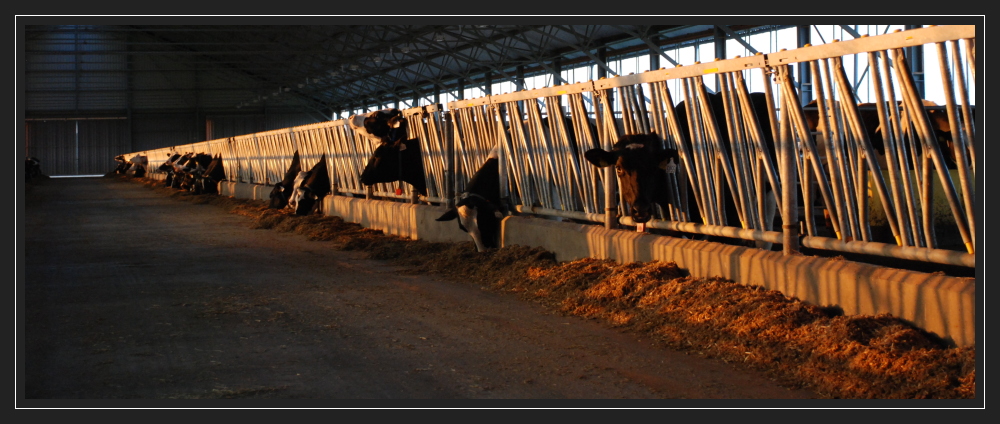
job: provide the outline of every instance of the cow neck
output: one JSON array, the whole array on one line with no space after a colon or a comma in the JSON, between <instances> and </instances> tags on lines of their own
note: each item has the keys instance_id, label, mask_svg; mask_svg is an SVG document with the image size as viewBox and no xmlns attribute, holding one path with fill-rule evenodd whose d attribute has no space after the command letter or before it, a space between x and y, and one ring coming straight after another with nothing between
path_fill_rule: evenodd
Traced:
<instances>
[{"instance_id":1,"label":"cow neck","mask_svg":"<svg viewBox=\"0 0 1000 424\"><path fill-rule=\"evenodd\" d=\"M403 152L406 147L404 141L400 140L399 142L400 144L397 150L398 160L397 159L398 177L398 181L404 181L403 168Z\"/></svg>"},{"instance_id":2,"label":"cow neck","mask_svg":"<svg viewBox=\"0 0 1000 424\"><path fill-rule=\"evenodd\" d=\"M403 168L404 164L403 153L405 149L409 149L412 148L406 144L407 140L400 138L397 142L399 145L397 149L397 161L398 181L409 182L407 183L413 184L408 181L406 181Z\"/></svg>"}]
</instances>

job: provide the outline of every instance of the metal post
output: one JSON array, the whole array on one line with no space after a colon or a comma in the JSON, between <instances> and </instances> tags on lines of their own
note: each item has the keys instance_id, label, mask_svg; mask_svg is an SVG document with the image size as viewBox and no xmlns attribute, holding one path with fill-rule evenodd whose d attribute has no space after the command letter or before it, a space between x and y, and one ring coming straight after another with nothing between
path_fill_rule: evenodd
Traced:
<instances>
[{"instance_id":1,"label":"metal post","mask_svg":"<svg viewBox=\"0 0 1000 424\"><path fill-rule=\"evenodd\" d=\"M702 62L709 62L713 59L726 59L726 41L727 35L725 31L718 26L714 26L714 36L715 58L704 58L698 59ZM717 72L715 76L715 82L716 92L721 91L720 78Z\"/></svg>"},{"instance_id":2,"label":"metal post","mask_svg":"<svg viewBox=\"0 0 1000 424\"><path fill-rule=\"evenodd\" d=\"M443 115L444 119L443 132L445 151L445 171L444 190L446 201L445 205L449 208L454 207L456 194L455 183L455 161L455 134L458 132L452 127L457 124L457 120L453 120L452 111L446 111Z\"/></svg>"},{"instance_id":3,"label":"metal post","mask_svg":"<svg viewBox=\"0 0 1000 424\"><path fill-rule=\"evenodd\" d=\"M800 104L805 105L813 100L812 80L808 65L800 63L795 65L797 71L797 75ZM800 25L796 27L797 29L797 47L804 47L811 44L811 25Z\"/></svg>"},{"instance_id":4,"label":"metal post","mask_svg":"<svg viewBox=\"0 0 1000 424\"><path fill-rule=\"evenodd\" d=\"M791 118L789 112L784 111L781 118L779 137L776 144L778 151L779 170L781 183L782 251L784 255L793 255L799 251L798 234L800 229L798 216L797 195L798 185L794 183L796 176L795 168L797 151L794 138L791 133ZM778 67L777 70L779 85L784 78L788 78L788 67ZM766 85L769 99L771 98L770 85ZM783 101L787 106L792 99ZM808 187L804 183L801 187Z\"/></svg>"},{"instance_id":5,"label":"metal post","mask_svg":"<svg viewBox=\"0 0 1000 424\"><path fill-rule=\"evenodd\" d=\"M913 83L918 94L921 99L926 98L925 92L924 65L924 45L917 45L911 47L905 48L907 60L913 79ZM917 29L922 27L922 25L905 25L905 30Z\"/></svg>"},{"instance_id":6,"label":"metal post","mask_svg":"<svg viewBox=\"0 0 1000 424\"><path fill-rule=\"evenodd\" d=\"M650 62L650 69L655 70L660 69L660 56L658 52L650 48L649 58ZM658 37L654 35L649 37L649 43L653 44L658 46Z\"/></svg>"}]
</instances>

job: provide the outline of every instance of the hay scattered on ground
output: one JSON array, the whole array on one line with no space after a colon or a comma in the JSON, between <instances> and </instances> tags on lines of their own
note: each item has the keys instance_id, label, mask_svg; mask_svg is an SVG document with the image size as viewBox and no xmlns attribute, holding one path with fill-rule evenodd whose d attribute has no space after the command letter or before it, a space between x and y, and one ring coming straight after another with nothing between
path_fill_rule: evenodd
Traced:
<instances>
[{"instance_id":1,"label":"hay scattered on ground","mask_svg":"<svg viewBox=\"0 0 1000 424\"><path fill-rule=\"evenodd\" d=\"M178 200L217 205L230 212L250 217L250 228L295 232L313 240L329 242L334 249L363 251L372 259L390 260L414 273L434 273L541 303L559 312L599 320L620 330L644 335L665 347L709 358L718 358L739 367L758 370L791 387L804 387L830 398L928 399L933 398L975 398L975 347L954 348L930 334L888 314L844 316L838 308L825 308L804 303L775 291L716 278L692 278L671 262L625 263L590 258L558 263L553 254L536 247L512 246L478 253L471 241L460 243L435 243L399 238L330 216L295 216L288 211L268 209L265 202L206 195L196 196L164 187L162 181L135 179Z\"/></svg>"}]
</instances>

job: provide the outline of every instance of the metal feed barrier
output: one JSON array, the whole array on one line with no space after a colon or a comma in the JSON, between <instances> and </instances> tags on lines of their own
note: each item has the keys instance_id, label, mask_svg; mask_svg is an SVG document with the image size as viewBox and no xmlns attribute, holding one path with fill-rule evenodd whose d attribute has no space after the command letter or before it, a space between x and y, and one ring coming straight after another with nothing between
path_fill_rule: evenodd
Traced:
<instances>
[{"instance_id":1,"label":"metal feed barrier","mask_svg":"<svg viewBox=\"0 0 1000 424\"><path fill-rule=\"evenodd\" d=\"M618 193L615 172L591 166L582 154L591 147L609 148L623 134L656 132L666 148L678 149L681 162L667 180L679 194L692 189L694 204L682 194L645 227L781 244L787 254L804 247L970 267L975 267L975 220L976 128L966 71L975 76L975 26L938 26L753 56L650 71L645 73L478 98L404 110L410 138L420 139L429 195L420 197L402 182L363 187L358 177L376 146L353 131L344 119L137 153L149 156L153 170L168 153L204 152L223 155L228 180L269 186L281 180L297 149L304 171L326 154L334 194L450 205L494 147L501 147L501 192L511 211L600 223L610 228L634 225ZM946 101L944 105L923 105L906 60L905 49L916 46L937 49ZM847 79L845 57L856 62L863 57L871 106L858 106L859 85ZM810 68L817 106L805 108L791 66ZM880 157L861 121L866 107L877 113L885 155ZM928 116L944 112L952 134L951 152L943 152ZM709 85L715 80L725 108L724 122L717 122L708 105ZM760 86L767 99L767 116L756 116L753 111L750 86ZM769 195L778 206L781 228L763 218ZM721 203L732 198L740 222L727 222ZM684 134L675 106L683 100L688 131ZM945 166L945 154L955 159L954 170ZM696 207L703 222L690 222ZM819 122L815 129L809 125L809 113Z\"/></svg>"}]
</instances>

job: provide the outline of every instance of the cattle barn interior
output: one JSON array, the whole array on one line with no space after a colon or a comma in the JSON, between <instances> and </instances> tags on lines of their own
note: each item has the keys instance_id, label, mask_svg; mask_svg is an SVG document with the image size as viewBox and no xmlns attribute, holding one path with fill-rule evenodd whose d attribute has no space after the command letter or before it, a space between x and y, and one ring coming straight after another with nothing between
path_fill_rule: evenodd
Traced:
<instances>
[{"instance_id":1,"label":"cattle barn interior","mask_svg":"<svg viewBox=\"0 0 1000 424\"><path fill-rule=\"evenodd\" d=\"M507 143L501 161L501 190L510 214L547 216L612 229L669 234L677 232L750 241L785 254L798 250L891 258L915 271L954 270L953 275L972 276L976 265L977 166L976 95L975 21L949 25L670 25L642 16L647 25L523 25L515 18L464 18L447 25L330 25L307 19L291 24L163 24L50 25L42 18L26 19L20 33L18 109L22 115L25 157L37 159L42 173L54 177L105 175L116 168L115 156L149 155L150 171L171 154L198 149L236 165L226 167L227 182L269 186L281 181L293 154L301 153L303 170L327 160L334 194L449 207L496 143ZM592 166L574 142L609 149L624 134L656 132L666 147L681 151L667 178L679 194L652 211L651 222L634 222L611 169ZM407 118L410 137L421 138L428 193L417 195L405 183L361 187L356 177L372 149L348 142L365 140L350 130L350 117L396 108ZM681 102L702 104L705 109L690 109L696 128L683 135L672 111ZM768 115L747 119L750 93L768 93ZM716 93L728 93L713 125L707 99ZM764 219L767 200L776 200L778 221ZM727 218L722 203L738 206ZM786 144L799 154L778 154ZM878 117L858 123L866 111ZM717 138L728 131L743 137ZM250 146L264 153L246 154ZM699 222L688 219L698 209Z\"/></svg>"}]
</instances>

